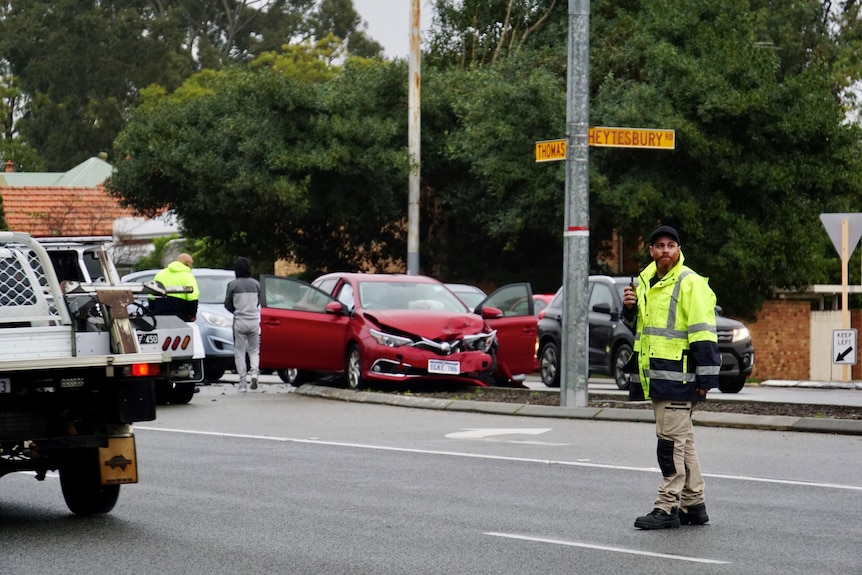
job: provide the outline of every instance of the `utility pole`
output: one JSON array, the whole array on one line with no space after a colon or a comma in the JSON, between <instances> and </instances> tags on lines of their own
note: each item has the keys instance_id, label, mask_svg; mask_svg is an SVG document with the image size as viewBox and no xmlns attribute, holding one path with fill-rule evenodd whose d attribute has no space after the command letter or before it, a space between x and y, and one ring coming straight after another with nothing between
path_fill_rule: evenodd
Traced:
<instances>
[{"instance_id":1,"label":"utility pole","mask_svg":"<svg viewBox=\"0 0 862 575\"><path fill-rule=\"evenodd\" d=\"M589 103L589 23L590 7L589 0L569 0L567 120L566 135L567 139L564 250L564 299L562 335L561 406L588 406L588 339L589 211L589 169L588 165Z\"/></svg>"},{"instance_id":2,"label":"utility pole","mask_svg":"<svg viewBox=\"0 0 862 575\"><path fill-rule=\"evenodd\" d=\"M420 63L420 0L412 0L410 35L409 75L409 85L408 104L409 108L408 129L408 138L410 165L408 202L407 273L411 275L418 275L420 271L419 246L420 192L420 109L421 68Z\"/></svg>"}]
</instances>

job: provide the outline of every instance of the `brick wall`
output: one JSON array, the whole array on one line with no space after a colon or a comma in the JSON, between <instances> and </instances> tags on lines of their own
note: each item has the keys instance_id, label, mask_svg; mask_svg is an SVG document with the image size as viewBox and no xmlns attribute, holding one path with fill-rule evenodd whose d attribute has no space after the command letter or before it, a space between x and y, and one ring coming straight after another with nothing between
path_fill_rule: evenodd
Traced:
<instances>
[{"instance_id":1,"label":"brick wall","mask_svg":"<svg viewBox=\"0 0 862 575\"><path fill-rule=\"evenodd\" d=\"M806 380L810 378L810 331L811 315L810 302L803 300L768 300L758 313L756 322L746 324L751 333L755 352L755 366L751 377L760 381L772 379Z\"/></svg>"}]
</instances>

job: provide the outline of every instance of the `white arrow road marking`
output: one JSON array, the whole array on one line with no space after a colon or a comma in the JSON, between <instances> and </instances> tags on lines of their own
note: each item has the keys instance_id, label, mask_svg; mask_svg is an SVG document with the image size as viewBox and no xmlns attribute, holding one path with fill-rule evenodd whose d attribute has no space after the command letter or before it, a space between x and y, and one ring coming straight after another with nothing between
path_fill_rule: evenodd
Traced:
<instances>
[{"instance_id":1,"label":"white arrow road marking","mask_svg":"<svg viewBox=\"0 0 862 575\"><path fill-rule=\"evenodd\" d=\"M490 441L501 441L511 443L517 443L535 445L562 446L569 445L565 443L553 443L537 441L521 440L516 440L512 439L506 440L490 439L492 438L504 435L538 435L551 431L551 428L470 428L461 431L448 434L444 437L455 439L479 440Z\"/></svg>"},{"instance_id":2,"label":"white arrow road marking","mask_svg":"<svg viewBox=\"0 0 862 575\"><path fill-rule=\"evenodd\" d=\"M469 428L462 431L445 435L447 438L462 439L482 439L495 436L516 434L537 435L551 431L551 428L534 428L530 429L514 428Z\"/></svg>"}]
</instances>

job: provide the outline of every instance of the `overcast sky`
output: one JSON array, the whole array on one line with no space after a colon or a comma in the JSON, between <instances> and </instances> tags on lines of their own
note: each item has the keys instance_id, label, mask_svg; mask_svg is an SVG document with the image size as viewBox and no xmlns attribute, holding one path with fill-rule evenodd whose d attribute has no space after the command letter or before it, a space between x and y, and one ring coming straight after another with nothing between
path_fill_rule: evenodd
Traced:
<instances>
[{"instance_id":1,"label":"overcast sky","mask_svg":"<svg viewBox=\"0 0 862 575\"><path fill-rule=\"evenodd\" d=\"M368 24L367 33L375 40L383 45L386 55L390 57L400 57L405 58L409 56L410 22L411 7L414 0L353 0L354 9ZM431 21L432 7L428 0L421 0L420 12L421 28L421 33L423 37Z\"/></svg>"}]
</instances>

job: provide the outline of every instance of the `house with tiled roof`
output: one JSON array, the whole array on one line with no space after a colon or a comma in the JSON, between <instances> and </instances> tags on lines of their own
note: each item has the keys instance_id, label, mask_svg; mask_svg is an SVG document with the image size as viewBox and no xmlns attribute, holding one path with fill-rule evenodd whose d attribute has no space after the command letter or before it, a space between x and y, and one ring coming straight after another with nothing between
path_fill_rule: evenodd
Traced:
<instances>
[{"instance_id":1,"label":"house with tiled roof","mask_svg":"<svg viewBox=\"0 0 862 575\"><path fill-rule=\"evenodd\" d=\"M108 195L103 185L113 170L113 166L102 159L93 157L66 172L15 172L13 162L6 162L5 171L0 174L0 195L3 201L6 222L10 230L27 232L36 237L71 236L112 236L115 219L133 217L133 210L120 207L116 199Z\"/></svg>"}]
</instances>

